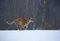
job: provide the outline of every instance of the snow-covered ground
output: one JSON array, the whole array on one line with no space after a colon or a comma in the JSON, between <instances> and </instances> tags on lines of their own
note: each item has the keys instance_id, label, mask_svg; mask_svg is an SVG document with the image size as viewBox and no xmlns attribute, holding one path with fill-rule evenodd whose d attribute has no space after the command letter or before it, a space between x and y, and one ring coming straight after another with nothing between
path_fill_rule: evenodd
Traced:
<instances>
[{"instance_id":1,"label":"snow-covered ground","mask_svg":"<svg viewBox=\"0 0 60 41\"><path fill-rule=\"evenodd\" d=\"M53 30L55 31L51 30L47 31L49 30L34 30L36 31L32 30L27 31L29 30L23 30L21 31L17 30L13 31L15 30L9 30L11 31L5 30L7 31L0 31L0 41L60 41L60 30Z\"/></svg>"}]
</instances>

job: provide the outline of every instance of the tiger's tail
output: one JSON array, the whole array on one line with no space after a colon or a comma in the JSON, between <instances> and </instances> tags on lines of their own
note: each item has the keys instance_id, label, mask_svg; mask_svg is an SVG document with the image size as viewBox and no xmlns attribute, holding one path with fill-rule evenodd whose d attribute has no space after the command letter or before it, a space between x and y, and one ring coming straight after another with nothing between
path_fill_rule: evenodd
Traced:
<instances>
[{"instance_id":1,"label":"tiger's tail","mask_svg":"<svg viewBox=\"0 0 60 41\"><path fill-rule=\"evenodd\" d=\"M8 21L5 23L10 24L16 23L14 21L9 23Z\"/></svg>"}]
</instances>

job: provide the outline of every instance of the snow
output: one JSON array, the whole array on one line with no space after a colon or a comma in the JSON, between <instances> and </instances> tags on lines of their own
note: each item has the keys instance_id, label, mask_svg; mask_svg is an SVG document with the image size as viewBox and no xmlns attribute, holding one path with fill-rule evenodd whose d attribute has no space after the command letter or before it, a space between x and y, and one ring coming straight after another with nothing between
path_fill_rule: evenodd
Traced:
<instances>
[{"instance_id":1,"label":"snow","mask_svg":"<svg viewBox=\"0 0 60 41\"><path fill-rule=\"evenodd\" d=\"M20 30L22 31L16 30L12 30L8 31L10 30L6 30L4 31L0 31L0 41L60 41L60 30Z\"/></svg>"}]
</instances>

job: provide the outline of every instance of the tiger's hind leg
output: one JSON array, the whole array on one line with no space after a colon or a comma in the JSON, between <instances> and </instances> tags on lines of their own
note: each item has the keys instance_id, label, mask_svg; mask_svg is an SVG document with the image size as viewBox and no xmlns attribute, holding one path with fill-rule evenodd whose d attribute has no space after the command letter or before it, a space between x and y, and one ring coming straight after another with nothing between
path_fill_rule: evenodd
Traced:
<instances>
[{"instance_id":1,"label":"tiger's hind leg","mask_svg":"<svg viewBox=\"0 0 60 41\"><path fill-rule=\"evenodd\" d=\"M15 23L16 26L19 31L19 28L17 27L19 27L17 23Z\"/></svg>"}]
</instances>

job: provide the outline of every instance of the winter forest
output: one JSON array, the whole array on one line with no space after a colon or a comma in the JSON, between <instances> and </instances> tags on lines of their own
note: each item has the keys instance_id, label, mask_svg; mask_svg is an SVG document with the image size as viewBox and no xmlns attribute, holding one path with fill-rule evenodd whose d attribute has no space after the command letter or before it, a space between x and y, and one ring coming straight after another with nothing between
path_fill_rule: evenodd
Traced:
<instances>
[{"instance_id":1,"label":"winter forest","mask_svg":"<svg viewBox=\"0 0 60 41\"><path fill-rule=\"evenodd\" d=\"M29 24L28 27L29 28L23 28L23 30L60 30L60 13L59 15L60 11L60 0L0 0L0 30L17 30L18 29L15 24L10 25L5 22L7 21L11 22L17 18L32 18L34 22Z\"/></svg>"}]
</instances>

